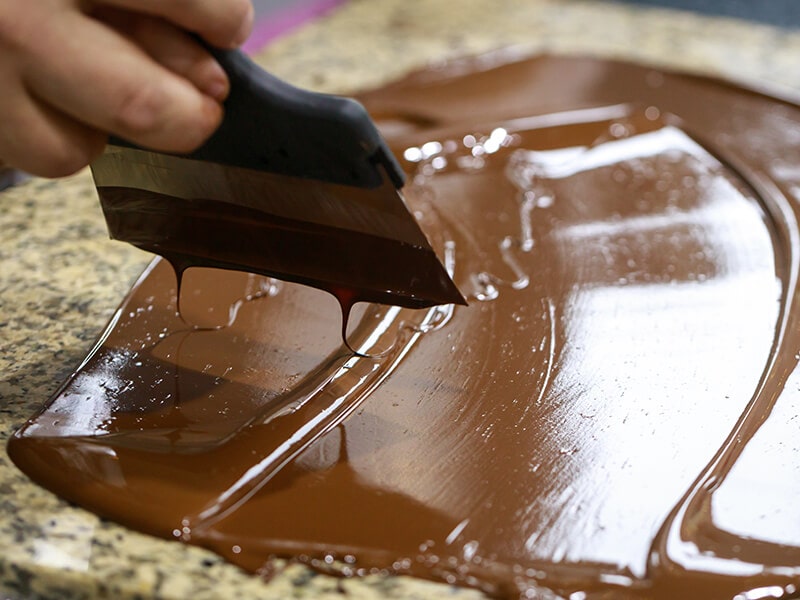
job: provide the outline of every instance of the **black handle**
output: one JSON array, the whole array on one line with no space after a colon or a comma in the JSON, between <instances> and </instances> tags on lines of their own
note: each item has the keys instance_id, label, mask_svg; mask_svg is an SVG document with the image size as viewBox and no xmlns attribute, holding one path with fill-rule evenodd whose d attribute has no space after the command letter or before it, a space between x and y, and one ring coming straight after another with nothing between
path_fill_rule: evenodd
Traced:
<instances>
[{"instance_id":1,"label":"black handle","mask_svg":"<svg viewBox=\"0 0 800 600\"><path fill-rule=\"evenodd\" d=\"M230 93L224 104L225 112L221 126L201 148L185 157L275 173L365 188L378 187L382 182L381 172L375 167L382 163L395 188L403 187L404 178L403 172L362 105L352 99L301 90L267 73L240 51L208 48L228 75L231 85Z\"/></svg>"}]
</instances>

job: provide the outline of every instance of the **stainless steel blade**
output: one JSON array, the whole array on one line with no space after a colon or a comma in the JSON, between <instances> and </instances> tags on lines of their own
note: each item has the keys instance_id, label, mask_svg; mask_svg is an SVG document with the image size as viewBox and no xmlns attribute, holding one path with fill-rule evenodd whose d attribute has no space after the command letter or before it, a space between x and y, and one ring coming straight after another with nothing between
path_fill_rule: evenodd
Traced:
<instances>
[{"instance_id":1,"label":"stainless steel blade","mask_svg":"<svg viewBox=\"0 0 800 600\"><path fill-rule=\"evenodd\" d=\"M111 236L165 256L178 266L208 266L256 272L332 291L346 289L355 292L360 299L415 308L451 303L466 303L397 191L384 175L384 184L372 190L218 164L132 148L111 146L91 166Z\"/></svg>"}]
</instances>

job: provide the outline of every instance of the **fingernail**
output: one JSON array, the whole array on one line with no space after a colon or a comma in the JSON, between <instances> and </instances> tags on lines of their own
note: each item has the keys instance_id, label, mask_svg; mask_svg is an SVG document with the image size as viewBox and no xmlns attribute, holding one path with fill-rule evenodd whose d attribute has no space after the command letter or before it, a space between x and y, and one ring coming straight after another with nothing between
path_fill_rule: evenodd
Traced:
<instances>
[{"instance_id":1,"label":"fingernail","mask_svg":"<svg viewBox=\"0 0 800 600\"><path fill-rule=\"evenodd\" d=\"M252 3L248 1L248 11L246 16L239 29L234 37L232 45L236 48L245 42L251 33L254 21L254 9Z\"/></svg>"},{"instance_id":2,"label":"fingernail","mask_svg":"<svg viewBox=\"0 0 800 600\"><path fill-rule=\"evenodd\" d=\"M203 91L209 96L220 102L224 101L228 94L229 88L227 80L225 79L214 78L206 84Z\"/></svg>"},{"instance_id":3,"label":"fingernail","mask_svg":"<svg viewBox=\"0 0 800 600\"><path fill-rule=\"evenodd\" d=\"M205 81L203 88L204 93L219 102L224 101L229 92L229 82L226 74L220 65L215 62L211 62L211 66L207 67L209 71L204 79Z\"/></svg>"}]
</instances>

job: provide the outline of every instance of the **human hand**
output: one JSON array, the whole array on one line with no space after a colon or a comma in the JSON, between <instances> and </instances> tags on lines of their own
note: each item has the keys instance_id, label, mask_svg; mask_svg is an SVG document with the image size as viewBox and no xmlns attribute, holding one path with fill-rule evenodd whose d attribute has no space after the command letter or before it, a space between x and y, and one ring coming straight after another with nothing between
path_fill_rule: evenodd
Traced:
<instances>
[{"instance_id":1,"label":"human hand","mask_svg":"<svg viewBox=\"0 0 800 600\"><path fill-rule=\"evenodd\" d=\"M190 152L214 132L222 117L222 103L228 92L228 80L223 70L192 36L194 32L216 47L235 48L248 37L254 16L250 0L0 0L0 162L34 174L53 177L70 174L85 166L103 150L109 132L146 147L169 152Z\"/></svg>"}]
</instances>

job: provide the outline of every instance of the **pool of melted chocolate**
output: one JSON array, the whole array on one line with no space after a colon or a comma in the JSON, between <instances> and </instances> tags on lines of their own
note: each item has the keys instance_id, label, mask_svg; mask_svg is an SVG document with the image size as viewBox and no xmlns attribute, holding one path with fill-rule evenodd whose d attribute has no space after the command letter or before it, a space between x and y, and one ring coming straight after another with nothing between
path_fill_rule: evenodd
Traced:
<instances>
[{"instance_id":1,"label":"pool of melted chocolate","mask_svg":"<svg viewBox=\"0 0 800 600\"><path fill-rule=\"evenodd\" d=\"M86 359L43 409L13 437L8 451L18 466L41 484L80 505L138 530L211 548L247 570L258 571L274 556L288 556L345 575L401 573L479 588L499 597L533 597L539 592L575 598L775 598L796 596L800 586L800 445L796 422L800 413L800 300L796 288L800 254L800 107L726 82L607 60L545 56L518 60L502 55L464 60L424 71L362 96L408 171L407 199L471 305L417 310L369 305L355 318L350 340L362 357L342 345L336 301L318 290L243 273L191 268L184 276L179 315L174 272L157 259L136 284Z\"/></svg>"}]
</instances>

